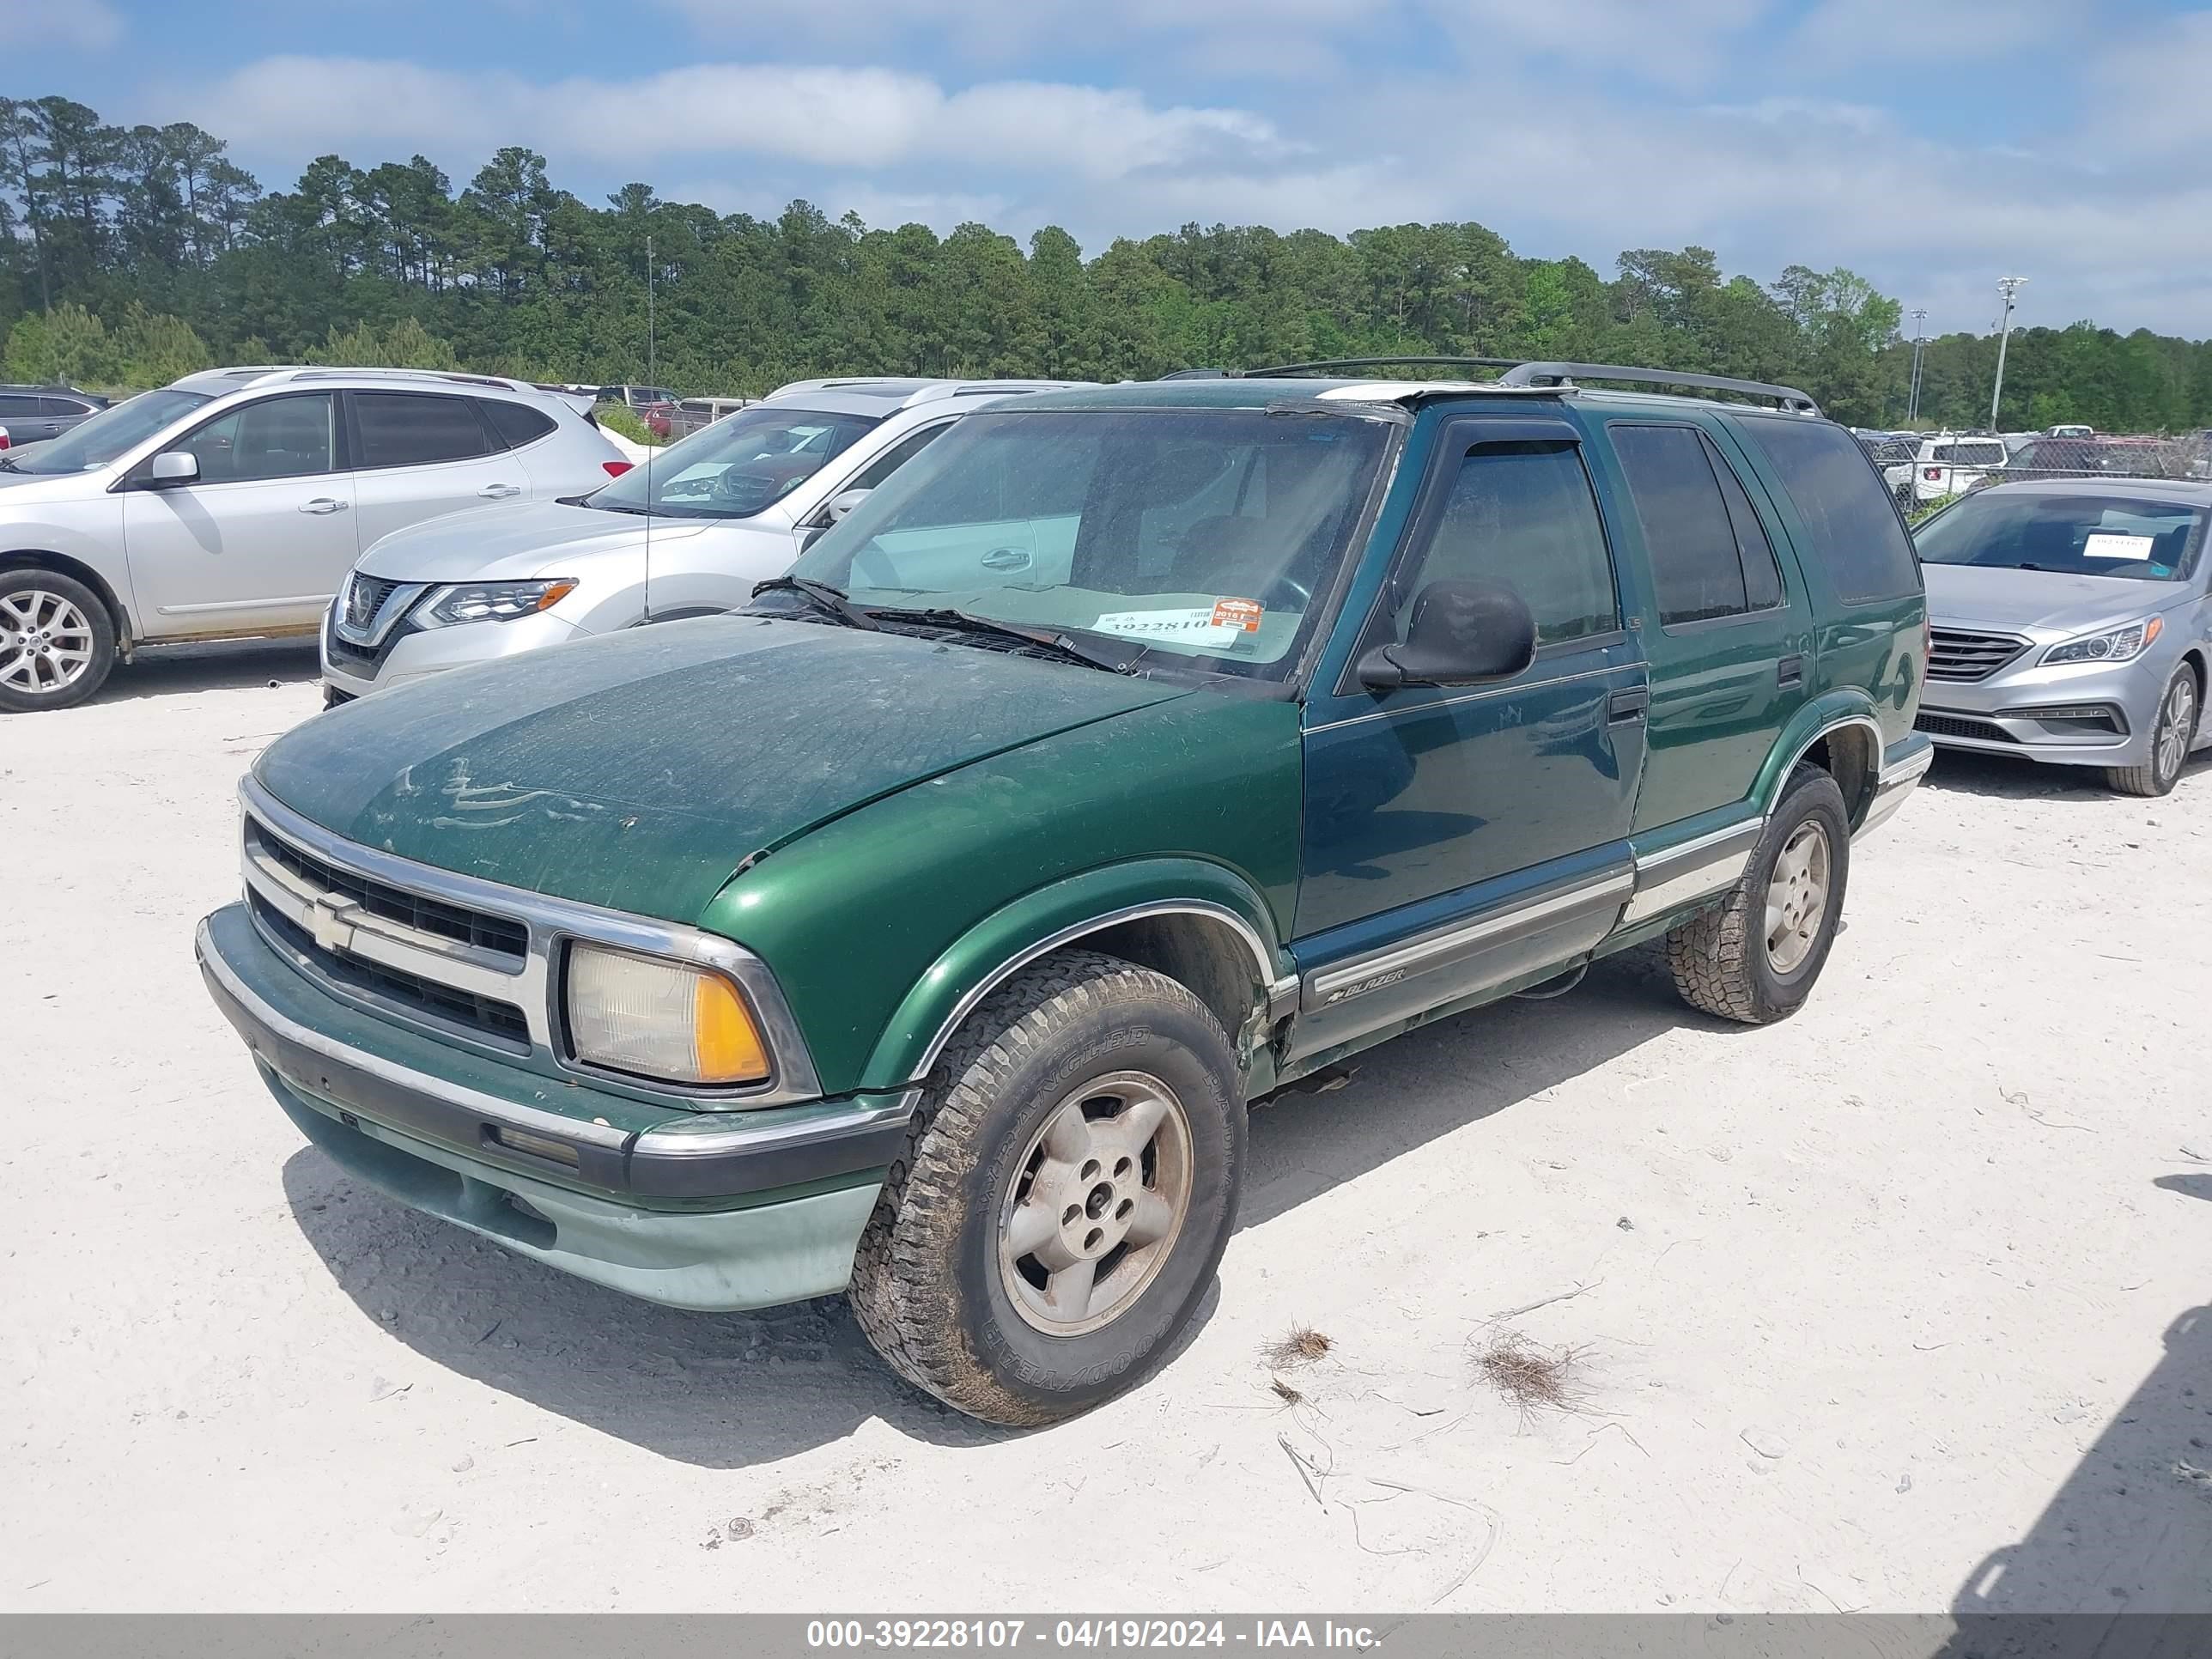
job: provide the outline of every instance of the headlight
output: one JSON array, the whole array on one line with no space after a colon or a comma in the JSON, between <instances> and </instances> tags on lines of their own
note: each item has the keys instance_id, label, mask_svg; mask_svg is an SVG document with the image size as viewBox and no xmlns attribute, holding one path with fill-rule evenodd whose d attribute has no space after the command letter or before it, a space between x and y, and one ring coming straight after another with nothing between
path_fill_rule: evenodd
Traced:
<instances>
[{"instance_id":1,"label":"headlight","mask_svg":"<svg viewBox=\"0 0 2212 1659\"><path fill-rule=\"evenodd\" d=\"M438 589L416 611L416 621L422 626L434 627L489 621L515 620L550 608L579 586L574 579L543 579L535 580L463 584Z\"/></svg>"},{"instance_id":2,"label":"headlight","mask_svg":"<svg viewBox=\"0 0 2212 1659\"><path fill-rule=\"evenodd\" d=\"M585 1062L658 1079L690 1085L734 1085L763 1080L771 1073L766 1049L741 994L732 981L717 972L666 959L576 943L568 949L566 988L568 1033L574 1057Z\"/></svg>"},{"instance_id":3,"label":"headlight","mask_svg":"<svg viewBox=\"0 0 2212 1659\"><path fill-rule=\"evenodd\" d=\"M2047 665L2083 662L2116 662L2130 660L2142 654L2162 632L2162 618L2154 617L2114 629L2063 642L2049 648L2041 660Z\"/></svg>"}]
</instances>

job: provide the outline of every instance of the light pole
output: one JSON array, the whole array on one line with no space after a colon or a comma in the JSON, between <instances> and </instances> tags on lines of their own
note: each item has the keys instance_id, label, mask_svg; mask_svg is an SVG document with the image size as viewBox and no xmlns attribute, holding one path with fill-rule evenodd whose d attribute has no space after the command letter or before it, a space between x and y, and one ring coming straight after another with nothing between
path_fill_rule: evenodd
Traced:
<instances>
[{"instance_id":1,"label":"light pole","mask_svg":"<svg viewBox=\"0 0 2212 1659\"><path fill-rule=\"evenodd\" d=\"M1992 432L1998 430L1998 410L2001 396L2010 325L2016 289L2028 279L2021 276L2000 277L1998 283L2003 301L2000 347L1993 390L1990 425Z\"/></svg>"},{"instance_id":2,"label":"light pole","mask_svg":"<svg viewBox=\"0 0 2212 1659\"><path fill-rule=\"evenodd\" d=\"M1917 308L1911 313L1915 322L1909 385L1907 420L1908 425L1917 419L1920 398L1924 338L1924 319L1928 313L1925 308Z\"/></svg>"}]
</instances>

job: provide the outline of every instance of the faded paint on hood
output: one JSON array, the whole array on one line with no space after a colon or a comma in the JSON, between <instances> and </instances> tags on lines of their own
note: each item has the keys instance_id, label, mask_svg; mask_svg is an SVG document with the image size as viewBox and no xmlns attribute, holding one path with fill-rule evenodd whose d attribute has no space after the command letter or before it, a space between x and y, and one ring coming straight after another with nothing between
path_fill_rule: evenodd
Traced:
<instances>
[{"instance_id":1,"label":"faded paint on hood","mask_svg":"<svg viewBox=\"0 0 2212 1659\"><path fill-rule=\"evenodd\" d=\"M744 859L903 787L1054 734L1187 694L1188 687L911 636L732 615L635 629L460 670L338 708L299 727L264 751L255 775L281 801L339 836L428 864L539 892L665 920L692 922Z\"/></svg>"},{"instance_id":2,"label":"faded paint on hood","mask_svg":"<svg viewBox=\"0 0 2212 1659\"><path fill-rule=\"evenodd\" d=\"M448 582L559 575L561 560L643 545L649 525L654 543L689 539L709 527L709 521L641 515L550 501L496 504L434 519L392 532L374 544L356 566L365 574L410 582Z\"/></svg>"},{"instance_id":3,"label":"faded paint on hood","mask_svg":"<svg viewBox=\"0 0 2212 1659\"><path fill-rule=\"evenodd\" d=\"M2187 602L2196 591L2192 582L2094 576L2047 571L1926 562L1922 566L1931 625L2046 630L2065 635L2090 631L2106 624L2118 625Z\"/></svg>"}]
</instances>

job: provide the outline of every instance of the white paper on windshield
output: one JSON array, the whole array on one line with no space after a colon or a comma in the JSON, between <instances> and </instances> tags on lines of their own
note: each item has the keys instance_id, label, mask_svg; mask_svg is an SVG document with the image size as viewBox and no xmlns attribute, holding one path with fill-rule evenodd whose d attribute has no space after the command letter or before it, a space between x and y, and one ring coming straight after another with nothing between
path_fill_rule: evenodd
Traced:
<instances>
[{"instance_id":1,"label":"white paper on windshield","mask_svg":"<svg viewBox=\"0 0 2212 1659\"><path fill-rule=\"evenodd\" d=\"M1114 635L1166 640L1191 645L1226 646L1236 642L1241 630L1237 623L1217 623L1214 606L1196 608L1132 611L1102 614L1092 626L1096 631Z\"/></svg>"},{"instance_id":2,"label":"white paper on windshield","mask_svg":"<svg viewBox=\"0 0 2212 1659\"><path fill-rule=\"evenodd\" d=\"M2093 532L2087 537L2081 554L2084 558L2123 561L2149 561L2152 557L2155 542L2152 536L2106 532Z\"/></svg>"}]
</instances>

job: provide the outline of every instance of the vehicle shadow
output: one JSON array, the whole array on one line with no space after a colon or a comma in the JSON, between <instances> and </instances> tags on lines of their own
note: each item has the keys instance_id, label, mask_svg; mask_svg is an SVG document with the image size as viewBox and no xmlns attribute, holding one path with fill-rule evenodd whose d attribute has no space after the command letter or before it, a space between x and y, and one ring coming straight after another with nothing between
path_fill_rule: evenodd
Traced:
<instances>
[{"instance_id":1,"label":"vehicle shadow","mask_svg":"<svg viewBox=\"0 0 2212 1659\"><path fill-rule=\"evenodd\" d=\"M276 684L289 684L313 682L320 677L319 647L315 639L273 640L143 647L129 664L118 664L92 702L95 705L207 690L241 690Z\"/></svg>"},{"instance_id":2,"label":"vehicle shadow","mask_svg":"<svg viewBox=\"0 0 2212 1659\"><path fill-rule=\"evenodd\" d=\"M1940 749L1923 785L1940 790L2010 800L2058 801L2068 805L2140 799L2118 795L2106 784L2102 772L2096 768L2056 765L1976 751ZM2198 752L2186 764L2176 787L2186 789L2212 770L2212 749Z\"/></svg>"},{"instance_id":3,"label":"vehicle shadow","mask_svg":"<svg viewBox=\"0 0 2212 1659\"><path fill-rule=\"evenodd\" d=\"M2025 1537L1986 1556L1960 1588L1952 1610L1960 1626L1945 1655L2195 1653L2212 1605L2212 1304L2184 1310L2164 1331L2164 1354L2077 1462ZM2193 1173L2158 1178L2156 1187L2181 1194L2212 1200L2212 1177Z\"/></svg>"},{"instance_id":4,"label":"vehicle shadow","mask_svg":"<svg viewBox=\"0 0 2212 1659\"><path fill-rule=\"evenodd\" d=\"M283 1167L284 1191L304 1237L366 1318L435 1364L660 1455L710 1468L749 1467L845 1437L871 1417L932 1444L984 1445L1014 1433L981 1425L907 1387L872 1355L841 1298L749 1314L702 1315L662 1308L581 1280L402 1206L344 1176L317 1150L304 1146ZM1662 963L1634 953L1597 966L1573 996L1547 1002L1515 1001L1459 1016L1374 1050L1343 1089L1279 1096L1255 1115L1241 1226L1256 1225L1343 1182L1613 1060L1668 1028L1704 1019L1675 1000ZM1218 1301L1218 1283L1164 1364L1195 1338Z\"/></svg>"}]
</instances>

